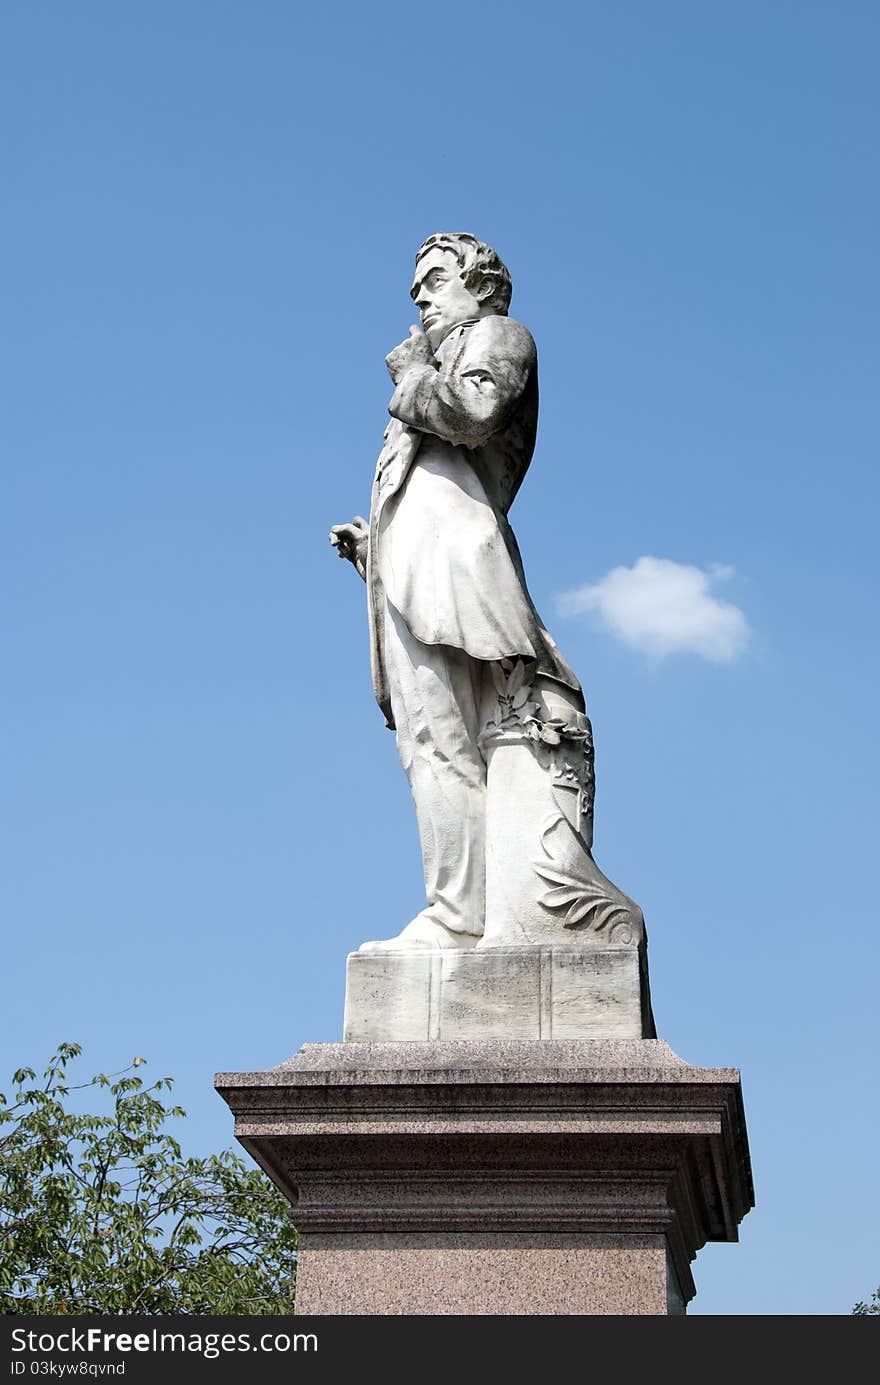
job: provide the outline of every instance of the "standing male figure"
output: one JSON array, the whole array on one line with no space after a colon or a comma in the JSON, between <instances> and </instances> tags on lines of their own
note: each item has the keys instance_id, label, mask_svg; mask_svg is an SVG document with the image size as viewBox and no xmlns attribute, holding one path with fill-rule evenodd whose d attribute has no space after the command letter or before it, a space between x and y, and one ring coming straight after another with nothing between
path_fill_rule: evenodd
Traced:
<instances>
[{"instance_id":1,"label":"standing male figure","mask_svg":"<svg viewBox=\"0 0 880 1385\"><path fill-rule=\"evenodd\" d=\"M361 950L475 946L484 934L486 908L487 726L499 707L513 717L530 708L531 737L560 743L553 726L565 726L592 751L581 686L542 624L527 589L520 554L506 515L533 456L538 414L537 357L528 329L507 316L512 287L509 273L494 250L466 232L430 236L418 250L411 292L422 323L385 360L395 388L388 407L391 418L376 469L369 524L359 517L332 528L331 540L367 581L374 693L396 738L415 801L423 859L427 905L394 939L364 944ZM577 845L589 857L589 838Z\"/></svg>"}]
</instances>

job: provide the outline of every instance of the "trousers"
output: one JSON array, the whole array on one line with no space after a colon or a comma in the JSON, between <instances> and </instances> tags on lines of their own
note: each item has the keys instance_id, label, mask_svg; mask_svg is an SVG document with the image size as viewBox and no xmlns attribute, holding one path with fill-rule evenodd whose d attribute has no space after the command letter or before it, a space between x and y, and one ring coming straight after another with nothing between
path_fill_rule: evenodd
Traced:
<instances>
[{"instance_id":1,"label":"trousers","mask_svg":"<svg viewBox=\"0 0 880 1385\"><path fill-rule=\"evenodd\" d=\"M399 756L413 794L422 854L427 906L422 915L465 937L482 936L485 916L486 876L486 808L487 762L478 742L480 733L497 702L488 664L448 645L427 645L414 638L396 607L386 601L385 660Z\"/></svg>"}]
</instances>

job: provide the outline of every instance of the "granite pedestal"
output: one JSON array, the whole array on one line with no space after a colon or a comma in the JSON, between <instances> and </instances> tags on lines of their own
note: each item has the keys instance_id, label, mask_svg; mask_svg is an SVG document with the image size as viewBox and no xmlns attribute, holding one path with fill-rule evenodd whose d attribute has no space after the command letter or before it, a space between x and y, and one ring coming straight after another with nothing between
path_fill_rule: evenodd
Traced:
<instances>
[{"instance_id":1,"label":"granite pedestal","mask_svg":"<svg viewBox=\"0 0 880 1385\"><path fill-rule=\"evenodd\" d=\"M293 1058L270 1071L218 1074L215 1084L236 1115L235 1135L289 1199L301 1239L296 1311L301 1314L568 1315L681 1313L695 1291L690 1264L706 1240L732 1241L754 1199L738 1071L692 1068L660 1040L635 1039L445 1041L308 1044Z\"/></svg>"}]
</instances>

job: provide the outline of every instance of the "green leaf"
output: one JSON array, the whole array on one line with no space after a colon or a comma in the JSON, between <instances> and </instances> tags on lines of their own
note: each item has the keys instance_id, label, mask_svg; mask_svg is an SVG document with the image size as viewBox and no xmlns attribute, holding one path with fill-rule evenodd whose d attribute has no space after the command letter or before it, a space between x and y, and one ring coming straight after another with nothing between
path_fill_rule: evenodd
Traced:
<instances>
[{"instance_id":1,"label":"green leaf","mask_svg":"<svg viewBox=\"0 0 880 1385\"><path fill-rule=\"evenodd\" d=\"M18 1091L12 1105L0 1094L2 1165L0 1180L0 1312L36 1314L204 1313L283 1314L293 1311L298 1242L287 1203L262 1172L247 1165L230 1150L207 1159L183 1158L179 1143L163 1129L180 1108L167 1109L153 1093L171 1084L170 1078L146 1089L129 1069L110 1077L100 1074L76 1085L78 1093L91 1088L98 1110L69 1110L65 1068L81 1052L78 1045L61 1045L45 1069L46 1089L24 1087L35 1078L31 1069L20 1068L13 1078Z\"/></svg>"}]
</instances>

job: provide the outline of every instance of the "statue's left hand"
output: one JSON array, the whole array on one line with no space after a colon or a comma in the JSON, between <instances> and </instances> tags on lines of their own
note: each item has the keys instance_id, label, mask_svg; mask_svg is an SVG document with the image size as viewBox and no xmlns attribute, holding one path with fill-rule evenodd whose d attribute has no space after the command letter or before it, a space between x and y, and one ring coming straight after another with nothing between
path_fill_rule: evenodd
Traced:
<instances>
[{"instance_id":1,"label":"statue's left hand","mask_svg":"<svg viewBox=\"0 0 880 1385\"><path fill-rule=\"evenodd\" d=\"M416 325L410 327L410 335L386 357L386 365L395 386L407 370L416 365L434 364L434 355L427 337Z\"/></svg>"},{"instance_id":2,"label":"statue's left hand","mask_svg":"<svg viewBox=\"0 0 880 1385\"><path fill-rule=\"evenodd\" d=\"M369 524L362 516L355 516L351 522L332 526L329 536L331 545L335 547L340 558L344 558L351 562L362 578L366 579L366 567L369 538Z\"/></svg>"}]
</instances>

